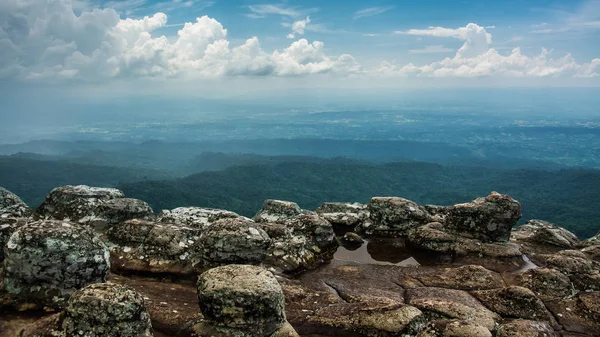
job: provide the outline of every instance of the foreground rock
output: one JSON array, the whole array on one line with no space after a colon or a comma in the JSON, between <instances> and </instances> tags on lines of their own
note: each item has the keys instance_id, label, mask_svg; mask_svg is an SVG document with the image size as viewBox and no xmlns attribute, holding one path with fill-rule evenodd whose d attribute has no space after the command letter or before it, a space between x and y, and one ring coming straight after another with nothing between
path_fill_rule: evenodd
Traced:
<instances>
[{"instance_id":1,"label":"foreground rock","mask_svg":"<svg viewBox=\"0 0 600 337\"><path fill-rule=\"evenodd\" d=\"M1 304L13 306L22 309L47 307L54 308L61 308L72 292L92 283L105 282L110 266L108 249L90 229L71 222L51 220L41 220L27 223L16 230L10 237L6 245L2 271L0 278Z\"/></svg>"},{"instance_id":2,"label":"foreground rock","mask_svg":"<svg viewBox=\"0 0 600 337\"><path fill-rule=\"evenodd\" d=\"M31 215L31 210L18 196L11 192L1 187L0 188L0 219L13 218L27 217Z\"/></svg>"},{"instance_id":3,"label":"foreground rock","mask_svg":"<svg viewBox=\"0 0 600 337\"><path fill-rule=\"evenodd\" d=\"M530 220L524 225L519 227L511 233L511 241L523 245L527 251L539 253L542 251L551 252L563 249L572 249L578 246L580 242L576 235L565 229L554 224L540 220Z\"/></svg>"},{"instance_id":4,"label":"foreground rock","mask_svg":"<svg viewBox=\"0 0 600 337\"><path fill-rule=\"evenodd\" d=\"M322 204L316 211L319 215L327 220L333 225L341 226L353 231L354 228L362 223L369 218L369 212L366 205L358 203L342 203L328 202Z\"/></svg>"},{"instance_id":5,"label":"foreground rock","mask_svg":"<svg viewBox=\"0 0 600 337\"><path fill-rule=\"evenodd\" d=\"M291 336L298 336L286 321L284 309L284 299L282 290L274 275L260 267L244 265L229 265L212 269L200 275L198 282L198 299L204 319L194 325L191 329L196 336Z\"/></svg>"},{"instance_id":6,"label":"foreground rock","mask_svg":"<svg viewBox=\"0 0 600 337\"><path fill-rule=\"evenodd\" d=\"M508 241L512 229L521 217L521 204L507 195L503 195L493 191L491 194L484 198L479 198L469 203L455 205L449 208L445 219L444 226L447 230L454 232L464 237L477 239L483 242L504 242Z\"/></svg>"},{"instance_id":7,"label":"foreground rock","mask_svg":"<svg viewBox=\"0 0 600 337\"><path fill-rule=\"evenodd\" d=\"M0 266L4 259L4 247L6 243L12 234L16 230L27 223L30 220L26 218L0 218Z\"/></svg>"},{"instance_id":8,"label":"foreground rock","mask_svg":"<svg viewBox=\"0 0 600 337\"><path fill-rule=\"evenodd\" d=\"M89 286L75 292L71 297L65 310L61 313L42 320L25 329L21 334L22 337L45 336L80 336L99 337L103 336L112 337L153 337L151 322L142 296L131 289L120 285L104 283L97 283Z\"/></svg>"},{"instance_id":9,"label":"foreground rock","mask_svg":"<svg viewBox=\"0 0 600 337\"><path fill-rule=\"evenodd\" d=\"M304 212L296 203L287 201L277 200L266 200L262 208L253 218L254 221L260 223L283 223L296 217L304 213Z\"/></svg>"},{"instance_id":10,"label":"foreground rock","mask_svg":"<svg viewBox=\"0 0 600 337\"><path fill-rule=\"evenodd\" d=\"M410 230L431 222L433 218L425 208L407 199L396 197L376 197L371 199L368 205L368 209L370 214L369 219L358 226L357 230L369 235L392 237L403 236L407 235Z\"/></svg>"},{"instance_id":11,"label":"foreground rock","mask_svg":"<svg viewBox=\"0 0 600 337\"><path fill-rule=\"evenodd\" d=\"M153 212L149 205L141 200L125 198L123 192L117 189L109 188L90 187L85 185L73 186L69 185L53 189L36 211L37 216L49 219L68 220L82 224L93 226L100 229L131 219L151 219L153 216Z\"/></svg>"},{"instance_id":12,"label":"foreground rock","mask_svg":"<svg viewBox=\"0 0 600 337\"><path fill-rule=\"evenodd\" d=\"M161 223L177 225L198 229L202 229L219 220L229 218L244 218L236 213L225 210L199 207L182 207L169 210L164 210L159 213L156 220Z\"/></svg>"}]
</instances>

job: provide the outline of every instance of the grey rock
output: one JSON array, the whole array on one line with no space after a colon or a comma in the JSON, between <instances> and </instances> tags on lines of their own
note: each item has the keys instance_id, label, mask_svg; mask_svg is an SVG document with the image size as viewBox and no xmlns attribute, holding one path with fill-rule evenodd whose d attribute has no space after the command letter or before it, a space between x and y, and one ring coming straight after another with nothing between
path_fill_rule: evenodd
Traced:
<instances>
[{"instance_id":1,"label":"grey rock","mask_svg":"<svg viewBox=\"0 0 600 337\"><path fill-rule=\"evenodd\" d=\"M354 228L356 226L360 224L369 218L369 212L366 205L358 203L348 203L328 202L322 204L316 211L320 216L324 218L332 224L341 226Z\"/></svg>"},{"instance_id":2,"label":"grey rock","mask_svg":"<svg viewBox=\"0 0 600 337\"><path fill-rule=\"evenodd\" d=\"M205 228L196 244L191 248L193 263L204 267L212 267L229 264L259 264L266 258L271 244L271 240L265 231L255 223L251 221L238 218L226 218L217 221Z\"/></svg>"},{"instance_id":3,"label":"grey rock","mask_svg":"<svg viewBox=\"0 0 600 337\"><path fill-rule=\"evenodd\" d=\"M110 227L111 226L131 219L150 220L154 217L152 208L145 202L139 199L125 198L118 198L104 201L98 205L98 215L100 223Z\"/></svg>"},{"instance_id":4,"label":"grey rock","mask_svg":"<svg viewBox=\"0 0 600 337\"><path fill-rule=\"evenodd\" d=\"M225 210L199 207L181 207L170 210L164 210L159 213L157 217L157 221L163 223L178 225L195 228L202 229L221 219L230 218L239 218L241 216L233 212Z\"/></svg>"},{"instance_id":5,"label":"grey rock","mask_svg":"<svg viewBox=\"0 0 600 337\"><path fill-rule=\"evenodd\" d=\"M369 219L358 226L357 231L363 232L368 235L385 236L395 237L396 236L406 236L410 230L428 223L433 220L431 214L421 206L410 200L398 197L376 197L371 199L368 205L370 215Z\"/></svg>"},{"instance_id":6,"label":"grey rock","mask_svg":"<svg viewBox=\"0 0 600 337\"><path fill-rule=\"evenodd\" d=\"M202 274L198 281L198 300L200 304L201 311L206 319L197 330L216 330L222 333L227 332L232 336L270 336L283 327L286 322L283 293L281 287L273 275L262 267L246 265L229 265L211 269ZM207 329L207 325L211 327Z\"/></svg>"},{"instance_id":7,"label":"grey rock","mask_svg":"<svg viewBox=\"0 0 600 337\"><path fill-rule=\"evenodd\" d=\"M576 235L563 228L548 222L540 220L530 220L525 224L512 231L511 240L521 243L526 242L544 245L550 245L568 249L575 247L579 244L579 240Z\"/></svg>"},{"instance_id":8,"label":"grey rock","mask_svg":"<svg viewBox=\"0 0 600 337\"><path fill-rule=\"evenodd\" d=\"M521 204L507 195L503 195L493 191L491 194L484 198L479 198L470 203L458 204L450 207L444 223L445 228L462 236L477 239L483 242L504 242L508 241L511 231L521 216Z\"/></svg>"},{"instance_id":9,"label":"grey rock","mask_svg":"<svg viewBox=\"0 0 600 337\"><path fill-rule=\"evenodd\" d=\"M0 275L0 288L4 291L3 302L10 305L19 305L23 307L61 307L72 292L89 284L105 281L110 267L108 249L100 239L90 229L72 222L52 220L41 220L27 223L13 232L5 246L2 275Z\"/></svg>"},{"instance_id":10,"label":"grey rock","mask_svg":"<svg viewBox=\"0 0 600 337\"><path fill-rule=\"evenodd\" d=\"M73 293L64 312L64 318L62 326L66 336L115 337L152 337L152 328L149 316L142 296L130 288L121 285L104 283L99 283L88 286Z\"/></svg>"},{"instance_id":11,"label":"grey rock","mask_svg":"<svg viewBox=\"0 0 600 337\"><path fill-rule=\"evenodd\" d=\"M286 221L303 214L303 210L296 203L287 201L277 200L265 200L263 207L253 218L254 221L262 223L283 223Z\"/></svg>"},{"instance_id":12,"label":"grey rock","mask_svg":"<svg viewBox=\"0 0 600 337\"><path fill-rule=\"evenodd\" d=\"M29 219L25 218L0 218L0 267L4 257L4 248L6 243L13 232L22 226L26 224Z\"/></svg>"},{"instance_id":13,"label":"grey rock","mask_svg":"<svg viewBox=\"0 0 600 337\"><path fill-rule=\"evenodd\" d=\"M31 215L31 210L18 196L4 188L0 187L0 219L12 218L27 217Z\"/></svg>"}]
</instances>

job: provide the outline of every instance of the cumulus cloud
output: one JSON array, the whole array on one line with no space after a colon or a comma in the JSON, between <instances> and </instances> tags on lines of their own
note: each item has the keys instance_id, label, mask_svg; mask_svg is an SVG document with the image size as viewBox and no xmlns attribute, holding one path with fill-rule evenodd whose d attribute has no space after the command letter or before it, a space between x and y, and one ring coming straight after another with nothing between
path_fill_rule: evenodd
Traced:
<instances>
[{"instance_id":1,"label":"cumulus cloud","mask_svg":"<svg viewBox=\"0 0 600 337\"><path fill-rule=\"evenodd\" d=\"M396 34L452 38L463 40L463 44L453 57L421 66L411 63L404 65L398 65L387 62L382 63L376 72L383 75L402 76L443 77L476 77L497 76L520 77L557 77L561 76L578 77L600 77L600 59L595 59L588 63L578 64L570 54L554 59L545 48L539 55L531 57L523 55L520 48L514 48L510 54L502 55L495 49L491 47L492 41L492 35L485 28L471 22L464 27L453 29L438 27L430 27L426 29L413 29L406 31L396 32Z\"/></svg>"},{"instance_id":2,"label":"cumulus cloud","mask_svg":"<svg viewBox=\"0 0 600 337\"><path fill-rule=\"evenodd\" d=\"M55 78L71 78L96 81L115 77L232 76L282 76L337 72L341 69L352 71L358 69L350 64L347 55L332 59L324 53L324 43L317 41L310 43L304 39L292 43L288 48L268 54L260 46L258 38L252 37L240 46L232 47L227 39L227 31L218 20L204 16L183 25L175 39L153 34L156 30L167 25L167 15L160 13L139 19L122 19L114 9L95 9L76 15L70 0L36 1L7 0L0 9L0 46L3 51L0 55L0 77L14 77L24 79ZM294 32L301 34L311 20L307 17L292 26Z\"/></svg>"}]
</instances>

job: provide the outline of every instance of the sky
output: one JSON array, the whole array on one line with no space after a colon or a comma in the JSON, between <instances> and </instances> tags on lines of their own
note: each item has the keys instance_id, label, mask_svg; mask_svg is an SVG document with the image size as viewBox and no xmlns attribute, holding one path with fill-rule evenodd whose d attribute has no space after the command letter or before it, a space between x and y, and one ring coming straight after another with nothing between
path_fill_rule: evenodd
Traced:
<instances>
[{"instance_id":1,"label":"sky","mask_svg":"<svg viewBox=\"0 0 600 337\"><path fill-rule=\"evenodd\" d=\"M211 97L233 97L257 90L293 91L299 88L360 88L366 90L390 89L402 87L471 86L600 86L600 0L507 0L286 1L281 2L226 0L1 0L0 5L0 87L4 96L44 89L45 95L68 94L98 97L139 92L162 95L203 95Z\"/></svg>"}]
</instances>

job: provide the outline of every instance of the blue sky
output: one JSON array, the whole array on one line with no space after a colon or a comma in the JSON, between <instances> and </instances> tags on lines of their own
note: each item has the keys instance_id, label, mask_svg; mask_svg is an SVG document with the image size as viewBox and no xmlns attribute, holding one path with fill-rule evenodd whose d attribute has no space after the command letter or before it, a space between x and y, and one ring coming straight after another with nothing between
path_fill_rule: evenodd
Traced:
<instances>
[{"instance_id":1,"label":"blue sky","mask_svg":"<svg viewBox=\"0 0 600 337\"><path fill-rule=\"evenodd\" d=\"M86 87L99 96L103 91L142 90L176 93L210 91L211 95L226 92L235 95L251 88L340 87L391 88L405 86L463 85L468 86L502 85L509 86L599 86L600 80L600 0L526 1L476 0L451 1L439 0L405 1L289 1L277 2L246 0L5 0L0 3L0 81L10 87L60 86L74 91Z\"/></svg>"}]
</instances>

